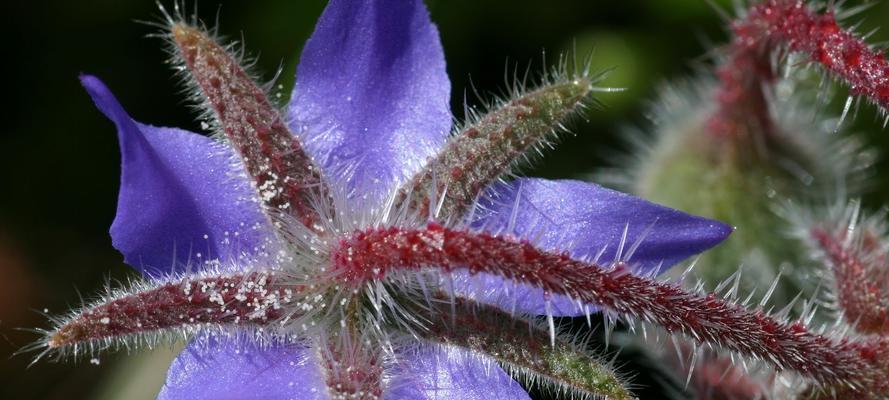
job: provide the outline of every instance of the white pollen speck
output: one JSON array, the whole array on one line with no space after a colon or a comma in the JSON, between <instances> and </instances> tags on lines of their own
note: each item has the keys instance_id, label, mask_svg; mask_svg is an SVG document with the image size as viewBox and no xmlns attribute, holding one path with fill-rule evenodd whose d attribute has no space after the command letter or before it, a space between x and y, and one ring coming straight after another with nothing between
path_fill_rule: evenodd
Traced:
<instances>
[{"instance_id":1,"label":"white pollen speck","mask_svg":"<svg viewBox=\"0 0 889 400\"><path fill-rule=\"evenodd\" d=\"M99 322L103 324L109 324L110 322L110 318L108 317L103 317Z\"/></svg>"},{"instance_id":2,"label":"white pollen speck","mask_svg":"<svg viewBox=\"0 0 889 400\"><path fill-rule=\"evenodd\" d=\"M209 124L206 122L202 121L200 124L200 126L202 130L206 130L209 129Z\"/></svg>"},{"instance_id":3,"label":"white pollen speck","mask_svg":"<svg viewBox=\"0 0 889 400\"><path fill-rule=\"evenodd\" d=\"M92 358L91 360L90 358L90 363L94 365L100 365L100 360L97 358Z\"/></svg>"},{"instance_id":4,"label":"white pollen speck","mask_svg":"<svg viewBox=\"0 0 889 400\"><path fill-rule=\"evenodd\" d=\"M207 240L208 238L209 240L209 236L206 234L204 234L203 237L203 239Z\"/></svg>"}]
</instances>

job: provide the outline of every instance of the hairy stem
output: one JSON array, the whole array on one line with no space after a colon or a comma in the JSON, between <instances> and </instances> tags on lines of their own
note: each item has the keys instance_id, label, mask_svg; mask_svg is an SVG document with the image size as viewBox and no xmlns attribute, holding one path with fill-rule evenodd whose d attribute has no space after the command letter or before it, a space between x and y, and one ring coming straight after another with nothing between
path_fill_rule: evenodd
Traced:
<instances>
[{"instance_id":1,"label":"hairy stem","mask_svg":"<svg viewBox=\"0 0 889 400\"><path fill-rule=\"evenodd\" d=\"M774 129L767 104L767 93L777 77L772 57L779 51L802 52L813 62L817 63L834 76L847 83L852 94L864 96L885 110L889 110L889 63L881 53L872 49L861 39L851 32L840 27L831 11L820 15L811 10L802 0L767 0L751 7L746 15L733 23L734 40L730 46L727 60L719 67L717 72L720 83L717 93L718 106L716 111L709 121L709 128L713 134L732 136L754 133L770 134Z\"/></svg>"},{"instance_id":2,"label":"hairy stem","mask_svg":"<svg viewBox=\"0 0 889 400\"><path fill-rule=\"evenodd\" d=\"M780 369L791 369L820 383L841 383L868 393L889 394L889 382L884 378L889 372L889 338L838 339L813 333L802 323L777 320L759 310L751 310L713 294L703 295L687 291L679 286L633 275L626 266L619 264L607 269L594 264L572 259L568 254L547 252L528 242L482 233L450 229L431 223L426 229L385 228L362 231L342 240L332 255L333 268L350 284L367 279L379 279L391 271L436 268L445 272L466 269L473 273L483 272L539 287L550 293L563 294L584 303L600 305L618 313L658 325L668 331L686 334L698 342L716 345L771 362Z\"/></svg>"},{"instance_id":3,"label":"hairy stem","mask_svg":"<svg viewBox=\"0 0 889 400\"><path fill-rule=\"evenodd\" d=\"M332 207L332 202L328 201L329 191L321 176L321 172L293 134L288 129L281 114L271 103L264 92L241 67L235 58L200 29L177 22L171 28L172 39L188 72L213 112L220 127L240 155L248 174L253 178L260 199L270 212L290 216L311 229L320 230L318 210L313 204L319 199L324 202L326 207Z\"/></svg>"}]
</instances>

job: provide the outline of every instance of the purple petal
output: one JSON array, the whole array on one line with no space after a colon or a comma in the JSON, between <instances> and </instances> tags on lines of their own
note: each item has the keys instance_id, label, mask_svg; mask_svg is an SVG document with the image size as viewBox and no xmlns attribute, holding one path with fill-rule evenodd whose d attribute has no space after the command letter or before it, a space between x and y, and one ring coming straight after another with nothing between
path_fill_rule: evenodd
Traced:
<instances>
[{"instance_id":1,"label":"purple petal","mask_svg":"<svg viewBox=\"0 0 889 400\"><path fill-rule=\"evenodd\" d=\"M490 201L483 205L492 211L486 217L474 223L488 231L505 233L530 240L544 249L569 252L574 258L590 260L605 264L617 260L627 261L641 273L660 272L678 262L718 244L732 232L733 228L720 222L694 216L590 183L566 180L556 181L523 178L494 190ZM505 308L536 314L547 314L546 299L542 290L522 285L514 285L494 276L484 275L469 277L462 275L456 282L460 285L455 289L462 294ZM559 316L574 316L583 314L583 308L564 296L551 296L550 303L552 314ZM504 288L511 293L502 295Z\"/></svg>"},{"instance_id":2,"label":"purple petal","mask_svg":"<svg viewBox=\"0 0 889 400\"><path fill-rule=\"evenodd\" d=\"M449 107L450 85L438 32L421 0L387 0L365 1L330 0L302 54L288 115L293 131L298 132L310 152L325 169L329 178L338 189L347 191L350 197L365 196L373 203L411 176L443 145L451 126Z\"/></svg>"},{"instance_id":3,"label":"purple petal","mask_svg":"<svg viewBox=\"0 0 889 400\"><path fill-rule=\"evenodd\" d=\"M424 345L418 349L403 354L404 358L396 368L396 374L383 398L390 400L442 400L453 399L476 400L503 399L530 399L525 390L492 360L455 347L444 347Z\"/></svg>"},{"instance_id":4,"label":"purple petal","mask_svg":"<svg viewBox=\"0 0 889 400\"><path fill-rule=\"evenodd\" d=\"M179 129L154 127L138 123L129 116L106 86L96 77L83 75L81 81L99 109L117 125L122 163L122 174L117 213L110 231L114 247L124 255L124 261L147 275L157 275L180 269L186 264L215 258L233 256L243 249L250 249L262 242L265 220L253 198L253 190L248 182L239 176L230 150L206 137Z\"/></svg>"},{"instance_id":5,"label":"purple petal","mask_svg":"<svg viewBox=\"0 0 889 400\"><path fill-rule=\"evenodd\" d=\"M194 341L175 359L168 372L167 380L158 396L158 400L213 399L237 399L241 400L260 399L290 399L301 400L326 399L326 389L317 361L309 349L300 345L284 345L262 348L246 340L227 338L214 338Z\"/></svg>"}]
</instances>

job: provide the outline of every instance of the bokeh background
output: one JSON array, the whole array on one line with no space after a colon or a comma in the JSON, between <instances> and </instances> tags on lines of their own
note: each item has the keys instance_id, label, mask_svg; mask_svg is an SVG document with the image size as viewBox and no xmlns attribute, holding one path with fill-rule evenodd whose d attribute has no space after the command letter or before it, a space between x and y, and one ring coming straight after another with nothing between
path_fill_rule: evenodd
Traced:
<instances>
[{"instance_id":1,"label":"bokeh background","mask_svg":"<svg viewBox=\"0 0 889 400\"><path fill-rule=\"evenodd\" d=\"M136 119L153 124L201 130L170 69L160 39L145 37L156 30L136 20L156 21L160 16L154 1L92 0L74 1L54 0L37 2L3 2L3 93L5 100L0 140L0 399L125 399L154 398L173 350L165 349L141 355L105 354L98 366L83 360L58 363L44 361L28 366L34 354L11 355L38 337L25 329L49 326L40 312L62 313L112 281L134 276L111 245L108 229L114 216L119 178L119 156L113 125L98 113L76 80L83 71L102 77ZM608 157L623 148L622 133L627 126L646 126L645 110L664 82L686 79L709 64L708 52L728 39L723 20L705 0L633 0L611 1L567 0L552 2L504 0L430 0L426 1L440 30L453 86L452 108L459 119L466 90L472 104L471 84L486 96L502 93L513 68L539 73L545 67L541 55L545 50L548 63L575 47L581 56L593 50L594 68L615 68L603 85L627 88L624 92L600 96L606 108L589 112L585 121L574 126L575 135L566 135L561 146L523 173L554 178L585 177L608 164ZM325 3L320 0L273 0L231 1L201 0L198 15L208 22L219 16L219 31L231 38L245 38L248 54L260 55L256 70L269 80L280 65L285 96L289 92L300 51ZM863 107L852 123L865 142L887 153L889 138L870 107ZM886 162L880 161L866 205L874 209L889 199ZM889 18L889 2L882 2L854 19L867 32ZM640 380L658 394L657 379L646 380L644 373ZM889 38L882 30L873 36L875 43ZM839 106L835 100L825 110Z\"/></svg>"}]
</instances>

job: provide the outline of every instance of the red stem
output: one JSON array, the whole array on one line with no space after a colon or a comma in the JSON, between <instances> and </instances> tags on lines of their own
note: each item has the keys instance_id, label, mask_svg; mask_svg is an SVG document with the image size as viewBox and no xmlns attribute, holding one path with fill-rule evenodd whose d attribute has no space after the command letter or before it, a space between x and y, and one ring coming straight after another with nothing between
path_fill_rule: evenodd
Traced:
<instances>
[{"instance_id":1,"label":"red stem","mask_svg":"<svg viewBox=\"0 0 889 400\"><path fill-rule=\"evenodd\" d=\"M803 0L768 0L753 6L745 17L733 23L734 40L730 46L728 59L717 70L720 86L717 93L718 108L707 124L714 135L738 135L747 131L769 133L774 129L769 118L765 92L777 78L770 58L776 50L806 53L811 61L819 64L833 75L849 85L851 94L864 96L885 110L889 110L889 63L881 53L873 50L861 39L839 26L832 11L819 15L808 8Z\"/></svg>"},{"instance_id":2,"label":"red stem","mask_svg":"<svg viewBox=\"0 0 889 400\"><path fill-rule=\"evenodd\" d=\"M542 251L526 241L517 241L484 233L462 231L431 224L425 229L408 229L392 228L361 231L341 240L339 247L332 254L333 266L349 284L360 284L363 280L383 278L389 271L435 268L448 272L465 268L474 273L488 273L539 287L548 292L566 295L586 303L601 305L619 313L656 324L671 332L681 332L703 343L713 344L772 362L779 368L794 370L821 383L846 383L863 389L868 393L889 394L889 363L889 338L854 340L833 338L811 333L804 324L778 321L759 310L750 310L710 294L704 296L686 291L680 287L633 275L622 264L610 269L572 259L567 254Z\"/></svg>"}]
</instances>

